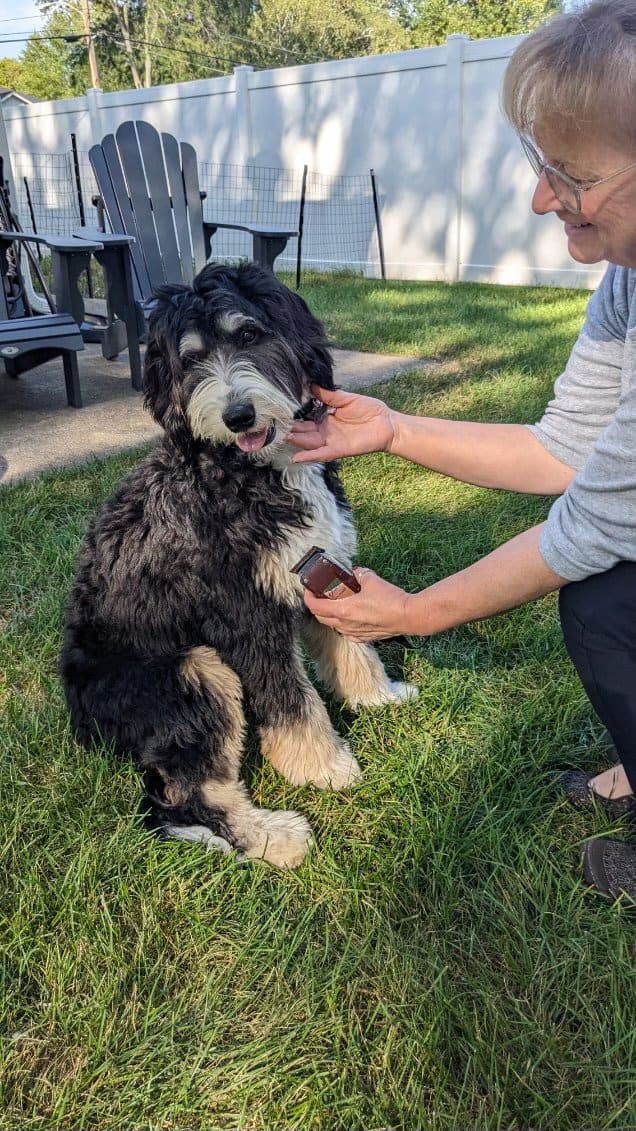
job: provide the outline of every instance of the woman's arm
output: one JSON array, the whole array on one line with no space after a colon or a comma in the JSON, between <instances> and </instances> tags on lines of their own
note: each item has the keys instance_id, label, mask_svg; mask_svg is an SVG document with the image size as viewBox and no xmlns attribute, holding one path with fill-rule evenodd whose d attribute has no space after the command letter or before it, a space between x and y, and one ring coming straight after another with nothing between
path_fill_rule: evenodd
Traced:
<instances>
[{"instance_id":1,"label":"woman's arm","mask_svg":"<svg viewBox=\"0 0 636 1131\"><path fill-rule=\"evenodd\" d=\"M574 469L561 462L547 450L526 426L517 424L486 424L410 416L393 411L393 438L387 451L461 481L484 487L504 489L533 494L562 494L575 475Z\"/></svg>"},{"instance_id":2,"label":"woman's arm","mask_svg":"<svg viewBox=\"0 0 636 1131\"><path fill-rule=\"evenodd\" d=\"M360 569L355 571L362 587L359 594L344 596L318 598L306 590L304 599L308 609L319 621L361 643L398 635L431 635L471 621L484 619L518 606L562 587L567 582L546 564L538 549L543 524L522 533L465 569L446 578L415 594L409 594L380 578L372 570Z\"/></svg>"},{"instance_id":3,"label":"woman's arm","mask_svg":"<svg viewBox=\"0 0 636 1131\"><path fill-rule=\"evenodd\" d=\"M517 424L485 424L406 415L393 410L380 400L339 390L335 391L314 387L313 392L328 406L329 412L317 421L294 421L289 432L289 441L298 449L293 462L326 461L377 451L387 451L453 478L478 485L538 494L561 494L574 476L574 470L549 452L526 426Z\"/></svg>"}]
</instances>

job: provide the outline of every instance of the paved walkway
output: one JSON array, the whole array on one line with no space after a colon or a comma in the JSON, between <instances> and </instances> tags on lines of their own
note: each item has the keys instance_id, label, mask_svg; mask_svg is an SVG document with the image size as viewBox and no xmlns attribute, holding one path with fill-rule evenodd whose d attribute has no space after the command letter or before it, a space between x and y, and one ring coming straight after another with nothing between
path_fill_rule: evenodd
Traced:
<instances>
[{"instance_id":1,"label":"paved walkway","mask_svg":"<svg viewBox=\"0 0 636 1131\"><path fill-rule=\"evenodd\" d=\"M103 456L141 444L158 436L161 430L143 408L141 395L132 389L126 353L114 362L104 361L98 345L90 345L78 356L84 406L80 411L67 407L61 360L51 361L13 380L0 371L0 484L39 474L46 469L81 463L94 456ZM402 370L431 364L427 360L341 350L333 350L336 383L347 389L377 383Z\"/></svg>"}]
</instances>

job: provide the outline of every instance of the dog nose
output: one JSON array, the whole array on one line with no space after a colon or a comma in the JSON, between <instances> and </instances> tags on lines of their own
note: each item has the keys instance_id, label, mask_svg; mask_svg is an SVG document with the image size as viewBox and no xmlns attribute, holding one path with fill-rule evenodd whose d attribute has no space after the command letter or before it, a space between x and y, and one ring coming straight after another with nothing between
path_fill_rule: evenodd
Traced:
<instances>
[{"instance_id":1,"label":"dog nose","mask_svg":"<svg viewBox=\"0 0 636 1131\"><path fill-rule=\"evenodd\" d=\"M253 405L249 403L236 402L229 405L222 414L223 421L230 430L236 433L248 430L255 423L256 415Z\"/></svg>"}]
</instances>

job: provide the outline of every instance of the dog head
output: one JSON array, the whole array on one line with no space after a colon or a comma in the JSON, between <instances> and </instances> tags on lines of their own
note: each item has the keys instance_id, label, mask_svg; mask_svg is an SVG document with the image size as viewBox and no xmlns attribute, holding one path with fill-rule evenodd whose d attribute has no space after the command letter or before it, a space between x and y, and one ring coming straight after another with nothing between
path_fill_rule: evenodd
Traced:
<instances>
[{"instance_id":1,"label":"dog head","mask_svg":"<svg viewBox=\"0 0 636 1131\"><path fill-rule=\"evenodd\" d=\"M144 365L145 405L175 443L184 448L198 442L215 445L232 445L250 459L284 466L291 460L292 448L285 442L292 421L311 397L310 384L333 388L332 363L321 323L312 315L303 299L279 282L272 273L254 265L235 267L209 265L198 274L191 287L169 285L158 289L149 327L149 336Z\"/></svg>"}]
</instances>

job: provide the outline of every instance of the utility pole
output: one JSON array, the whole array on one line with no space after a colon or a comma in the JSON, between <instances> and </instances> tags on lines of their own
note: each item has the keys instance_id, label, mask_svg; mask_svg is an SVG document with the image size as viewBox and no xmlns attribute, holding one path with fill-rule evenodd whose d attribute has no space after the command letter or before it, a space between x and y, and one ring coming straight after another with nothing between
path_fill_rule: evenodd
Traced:
<instances>
[{"instance_id":1,"label":"utility pole","mask_svg":"<svg viewBox=\"0 0 636 1131\"><path fill-rule=\"evenodd\" d=\"M89 65L91 76L91 84L93 88L99 88L100 86L96 53L92 34L90 18L89 0L81 0L81 7L88 52Z\"/></svg>"}]
</instances>

